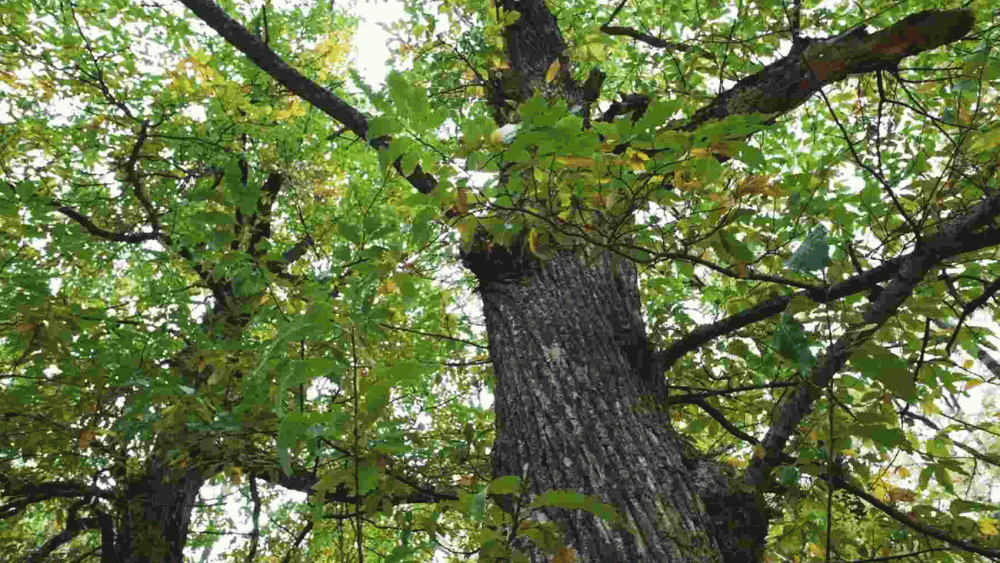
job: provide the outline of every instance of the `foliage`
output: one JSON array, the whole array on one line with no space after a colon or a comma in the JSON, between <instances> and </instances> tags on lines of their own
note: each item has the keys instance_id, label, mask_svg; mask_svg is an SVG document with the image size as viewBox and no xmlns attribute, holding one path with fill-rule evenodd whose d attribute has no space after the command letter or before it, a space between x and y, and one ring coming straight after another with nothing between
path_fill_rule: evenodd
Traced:
<instances>
[{"instance_id":1,"label":"foliage","mask_svg":"<svg viewBox=\"0 0 1000 563\"><path fill-rule=\"evenodd\" d=\"M335 4L220 2L292 67L371 116L365 140L298 97L180 7L110 0L70 2L21 1L0 5L0 552L30 554L59 532L121 505L126 486L161 458L177 470L193 467L253 522L252 540L227 551L224 560L270 559L353 561L361 549L385 561L427 561L441 545L457 560L479 549L481 558L510 556L511 530L568 559L552 530L516 521L493 504L494 495L514 494L523 483L491 479L492 413L480 398L494 378L477 318L465 312L472 280L456 275L455 258L479 244L522 245L542 261L565 248L589 257L608 249L639 264L650 340L661 347L781 296L791 303L785 312L720 334L674 364L667 382L683 392L706 391L700 401L750 435L763 436L788 384L804 380L840 335L872 331L799 427L780 473L782 520L772 528L769 560L886 557L924 551L930 561L976 560L971 551L949 550L856 496L830 491L824 478L833 468L880 504L984 548L1000 548L995 501L981 485L997 466L996 406L984 399L985 421L946 413L1000 377L969 360L990 354L1000 268L994 240L949 258L879 327L860 322L885 286L873 283L834 301L815 298L834 285L907 255L999 187L997 16L986 2L975 2L976 30L964 41L909 57L899 72L866 73L832 85L788 115L735 115L687 130L680 125L734 81L760 70L791 47L786 7L780 2L636 2L624 8L592 1L548 1L568 46L569 67L550 66L549 84L566 72L580 83L594 67L607 73L598 103L605 110L619 93L642 92L654 100L643 114L604 122L554 96L511 101L513 124L498 132L492 105L496 82L510 68L503 30L519 17L483 0L405 1L406 16L394 26L394 59L384 85L368 84L346 63L354 21ZM802 7L804 35L833 36L862 23L878 30L937 2ZM693 402L672 407L677 429L737 468L763 454ZM206 496L196 508L188 548L226 548L235 518ZM102 539L93 525L52 550L52 561L70 561L98 548ZM535 503L592 511L614 523L614 511L571 491L554 491ZM640 31L675 47L659 48L602 30L614 13L613 25ZM404 179L419 165L441 182L431 194L416 193ZM302 502L287 503L281 490L310 491ZM365 141L392 138L376 152Z\"/></svg>"}]
</instances>

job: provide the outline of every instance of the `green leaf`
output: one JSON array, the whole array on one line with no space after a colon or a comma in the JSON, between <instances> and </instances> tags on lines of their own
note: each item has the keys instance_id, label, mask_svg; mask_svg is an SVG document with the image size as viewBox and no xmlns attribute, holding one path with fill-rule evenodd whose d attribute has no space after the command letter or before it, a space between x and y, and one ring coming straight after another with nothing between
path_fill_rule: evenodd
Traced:
<instances>
[{"instance_id":1,"label":"green leaf","mask_svg":"<svg viewBox=\"0 0 1000 563\"><path fill-rule=\"evenodd\" d=\"M785 266L790 269L806 273L826 268L829 263L829 245L827 241L827 229L821 224L815 226L806 236L791 257L785 262Z\"/></svg>"},{"instance_id":2,"label":"green leaf","mask_svg":"<svg viewBox=\"0 0 1000 563\"><path fill-rule=\"evenodd\" d=\"M378 481L378 469L373 466L363 466L358 468L358 478L359 494L365 495L370 493L376 489Z\"/></svg>"},{"instance_id":3,"label":"green leaf","mask_svg":"<svg viewBox=\"0 0 1000 563\"><path fill-rule=\"evenodd\" d=\"M402 130L399 122L396 118L389 116L377 116L368 121L369 126L367 132L369 139L376 139L388 135L394 134Z\"/></svg>"},{"instance_id":4,"label":"green leaf","mask_svg":"<svg viewBox=\"0 0 1000 563\"><path fill-rule=\"evenodd\" d=\"M781 472L780 481L783 486L788 487L797 487L799 483L799 469L793 466L783 466Z\"/></svg>"},{"instance_id":5,"label":"green leaf","mask_svg":"<svg viewBox=\"0 0 1000 563\"><path fill-rule=\"evenodd\" d=\"M809 347L809 341L803 324L795 320L791 314L786 312L782 315L781 320L775 327L773 337L774 346L781 355L797 364L798 368L804 372L809 372L818 362Z\"/></svg>"},{"instance_id":6,"label":"green leaf","mask_svg":"<svg viewBox=\"0 0 1000 563\"><path fill-rule=\"evenodd\" d=\"M613 505L602 502L599 498L566 490L553 490L535 496L534 500L531 504L532 507L544 507L549 506L577 510L584 510L593 514L612 524L623 523L624 521L619 511Z\"/></svg>"},{"instance_id":7,"label":"green leaf","mask_svg":"<svg viewBox=\"0 0 1000 563\"><path fill-rule=\"evenodd\" d=\"M487 489L490 493L497 494L517 494L520 490L520 478L515 475L508 475L499 477L490 482Z\"/></svg>"}]
</instances>

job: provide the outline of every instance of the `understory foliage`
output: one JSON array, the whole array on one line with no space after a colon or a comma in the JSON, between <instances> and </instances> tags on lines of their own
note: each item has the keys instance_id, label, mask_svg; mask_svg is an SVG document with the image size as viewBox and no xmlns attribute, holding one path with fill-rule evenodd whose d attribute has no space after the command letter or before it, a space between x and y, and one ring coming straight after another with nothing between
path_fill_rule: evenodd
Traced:
<instances>
[{"instance_id":1,"label":"understory foliage","mask_svg":"<svg viewBox=\"0 0 1000 563\"><path fill-rule=\"evenodd\" d=\"M493 500L524 485L516 478L493 479L490 455L496 432L489 397L495 382L475 291L571 251L584 261L610 255L637 267L648 342L664 363L672 423L693 447L741 473L757 460L773 458L767 561L854 561L902 555L937 562L998 559L1000 515L993 486L1000 458L994 331L999 283L1000 68L996 8L988 2L780 2L538 0L555 18L565 46L526 87L511 61L511 33L522 14L491 0L404 1L404 17L390 26L392 54L384 84L362 76L350 63L351 45L367 50L355 15L383 4L224 0L216 6L243 26L228 36L194 5L215 6L211 1L13 0L0 4L0 561L109 561L126 528L134 535L128 561L168 561L180 547L191 561L317 561L461 561L525 535L567 563L574 552L531 525L511 526ZM743 91L713 106L743 78L775 71L778 60L806 66L819 88L799 105L761 104L767 93ZM201 491L152 528L139 502L155 475L158 482ZM911 14L954 9L947 26L968 28L932 48ZM902 21L889 43L821 52L821 38L878 32ZM566 490L534 501L616 519L613 507ZM811 406L790 429L780 426L802 388ZM287 67L267 66L239 43L271 50ZM863 48L901 62L860 63ZM905 269L925 255L927 268Z\"/></svg>"}]
</instances>

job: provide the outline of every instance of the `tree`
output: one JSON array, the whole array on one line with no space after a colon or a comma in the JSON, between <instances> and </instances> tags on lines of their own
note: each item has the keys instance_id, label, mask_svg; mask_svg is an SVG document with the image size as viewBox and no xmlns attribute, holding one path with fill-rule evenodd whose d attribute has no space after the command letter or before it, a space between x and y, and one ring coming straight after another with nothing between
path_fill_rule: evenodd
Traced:
<instances>
[{"instance_id":1,"label":"tree","mask_svg":"<svg viewBox=\"0 0 1000 563\"><path fill-rule=\"evenodd\" d=\"M2 168L2 444L0 546L27 561L176 562L233 529L220 507L199 496L208 482L238 490L253 524L247 540L227 560L426 560L441 543L484 560L579 561L762 561L909 556L945 561L999 556L996 507L976 489L978 464L996 467L998 456L953 432L995 430L940 410L974 387L996 382L955 358L956 345L991 364L988 327L972 325L973 312L994 312L998 272L997 78L992 9L914 5L825 8L769 3L640 5L529 1L409 3L396 50L413 68L390 73L382 91L345 69L347 19L326 5L298 7L182 0L189 13L126 2L24 3L0 8L5 38ZM489 354L471 320L455 310L460 288L439 275L459 255L481 301ZM278 490L304 491L308 504L278 507ZM495 395L493 414L475 401L487 384ZM472 181L465 171L488 172L486 183Z\"/></svg>"}]
</instances>

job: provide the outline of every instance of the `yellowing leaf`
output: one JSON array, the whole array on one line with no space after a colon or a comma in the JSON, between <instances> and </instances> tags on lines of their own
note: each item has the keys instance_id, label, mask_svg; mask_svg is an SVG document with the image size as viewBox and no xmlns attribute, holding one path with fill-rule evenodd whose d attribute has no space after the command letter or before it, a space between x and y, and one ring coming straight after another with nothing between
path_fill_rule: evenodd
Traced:
<instances>
[{"instance_id":1,"label":"yellowing leaf","mask_svg":"<svg viewBox=\"0 0 1000 563\"><path fill-rule=\"evenodd\" d=\"M683 191L687 191L701 187L700 181L696 178L692 180L687 180L683 171L679 170L675 170L673 183L676 188Z\"/></svg>"},{"instance_id":2,"label":"yellowing leaf","mask_svg":"<svg viewBox=\"0 0 1000 563\"><path fill-rule=\"evenodd\" d=\"M711 143L711 152L717 154L725 156L731 156L731 147L729 143L725 141L720 141Z\"/></svg>"},{"instance_id":3,"label":"yellowing leaf","mask_svg":"<svg viewBox=\"0 0 1000 563\"><path fill-rule=\"evenodd\" d=\"M630 148L626 151L626 159L624 164L633 170L639 171L645 169L645 162L650 159L646 154L640 151L636 151Z\"/></svg>"},{"instance_id":4,"label":"yellowing leaf","mask_svg":"<svg viewBox=\"0 0 1000 563\"><path fill-rule=\"evenodd\" d=\"M573 563L576 561L575 552L574 548L565 547L561 547L557 549L555 557L552 559L552 563Z\"/></svg>"},{"instance_id":5,"label":"yellowing leaf","mask_svg":"<svg viewBox=\"0 0 1000 563\"><path fill-rule=\"evenodd\" d=\"M381 294L393 294L398 292L398 287L395 282L395 281L391 279L387 279L383 284Z\"/></svg>"},{"instance_id":6,"label":"yellowing leaf","mask_svg":"<svg viewBox=\"0 0 1000 563\"><path fill-rule=\"evenodd\" d=\"M590 168L594 166L594 162L593 158L573 156L561 156L556 158L557 161L569 167L578 168Z\"/></svg>"},{"instance_id":7,"label":"yellowing leaf","mask_svg":"<svg viewBox=\"0 0 1000 563\"><path fill-rule=\"evenodd\" d=\"M808 545L808 550L811 556L814 557L819 558L824 556L824 552L822 548L818 545L810 542Z\"/></svg>"},{"instance_id":8,"label":"yellowing leaf","mask_svg":"<svg viewBox=\"0 0 1000 563\"><path fill-rule=\"evenodd\" d=\"M1000 534L997 527L998 522L996 519L985 517L980 517L978 525L979 524L980 533L985 536L995 536Z\"/></svg>"},{"instance_id":9,"label":"yellowing leaf","mask_svg":"<svg viewBox=\"0 0 1000 563\"><path fill-rule=\"evenodd\" d=\"M739 198L745 195L777 195L773 189L769 182L771 176L763 175L751 175L738 180L735 192L735 198Z\"/></svg>"},{"instance_id":10,"label":"yellowing leaf","mask_svg":"<svg viewBox=\"0 0 1000 563\"><path fill-rule=\"evenodd\" d=\"M560 61L557 59L550 65L546 73L546 82L550 83L553 82L558 75L561 65Z\"/></svg>"},{"instance_id":11,"label":"yellowing leaf","mask_svg":"<svg viewBox=\"0 0 1000 563\"><path fill-rule=\"evenodd\" d=\"M892 502L911 502L915 501L917 497L914 492L904 488L898 487L892 487L888 492L888 496Z\"/></svg>"},{"instance_id":12,"label":"yellowing leaf","mask_svg":"<svg viewBox=\"0 0 1000 563\"><path fill-rule=\"evenodd\" d=\"M79 442L79 446L81 449L89 447L90 442L97 436L97 432L93 430L84 430L80 433Z\"/></svg>"},{"instance_id":13,"label":"yellowing leaf","mask_svg":"<svg viewBox=\"0 0 1000 563\"><path fill-rule=\"evenodd\" d=\"M457 209L460 213L464 214L468 213L467 196L467 188L459 187L457 190L456 205Z\"/></svg>"}]
</instances>

